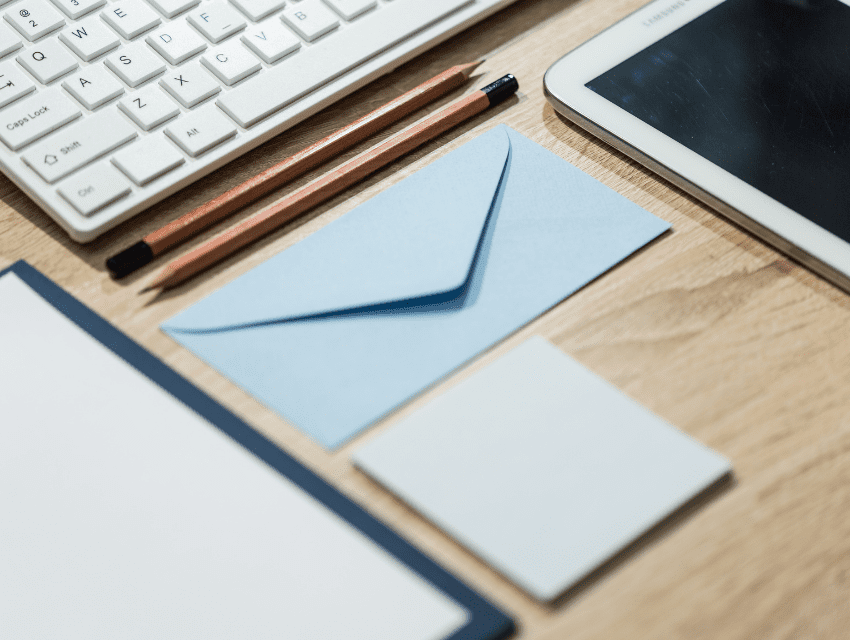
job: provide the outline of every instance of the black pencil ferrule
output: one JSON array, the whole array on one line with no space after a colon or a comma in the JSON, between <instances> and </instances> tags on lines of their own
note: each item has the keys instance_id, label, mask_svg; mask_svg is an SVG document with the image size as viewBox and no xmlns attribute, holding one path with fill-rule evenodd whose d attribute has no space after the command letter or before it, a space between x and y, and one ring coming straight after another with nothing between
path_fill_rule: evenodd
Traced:
<instances>
[{"instance_id":1,"label":"black pencil ferrule","mask_svg":"<svg viewBox=\"0 0 850 640\"><path fill-rule=\"evenodd\" d=\"M493 106L503 101L514 94L519 88L518 82L512 74L508 74L481 89L488 97L490 106Z\"/></svg>"},{"instance_id":2,"label":"black pencil ferrule","mask_svg":"<svg viewBox=\"0 0 850 640\"><path fill-rule=\"evenodd\" d=\"M151 247L143 240L142 240L117 254L106 261L106 265L114 279L119 279L150 263L154 257Z\"/></svg>"}]
</instances>

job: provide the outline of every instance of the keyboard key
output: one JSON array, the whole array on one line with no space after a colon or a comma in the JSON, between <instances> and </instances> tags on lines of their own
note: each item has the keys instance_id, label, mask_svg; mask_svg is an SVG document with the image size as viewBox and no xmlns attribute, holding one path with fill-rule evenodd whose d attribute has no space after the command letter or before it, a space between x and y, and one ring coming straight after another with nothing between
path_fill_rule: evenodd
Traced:
<instances>
[{"instance_id":1,"label":"keyboard key","mask_svg":"<svg viewBox=\"0 0 850 640\"><path fill-rule=\"evenodd\" d=\"M119 39L96 15L91 17L68 28L60 34L60 39L78 56L85 61L90 61L117 47L120 43Z\"/></svg>"},{"instance_id":2,"label":"keyboard key","mask_svg":"<svg viewBox=\"0 0 850 640\"><path fill-rule=\"evenodd\" d=\"M225 84L229 87L259 70L263 67L258 60L236 39L202 56L200 61Z\"/></svg>"},{"instance_id":3,"label":"keyboard key","mask_svg":"<svg viewBox=\"0 0 850 640\"><path fill-rule=\"evenodd\" d=\"M64 198L80 213L87 216L96 212L131 193L130 183L113 167L107 163L103 162L82 171L75 176L63 182L57 191Z\"/></svg>"},{"instance_id":4,"label":"keyboard key","mask_svg":"<svg viewBox=\"0 0 850 640\"><path fill-rule=\"evenodd\" d=\"M6 146L15 151L72 121L81 115L80 109L56 87L45 90L33 96L14 103L0 112L0 138Z\"/></svg>"},{"instance_id":5,"label":"keyboard key","mask_svg":"<svg viewBox=\"0 0 850 640\"><path fill-rule=\"evenodd\" d=\"M228 158L299 119L317 93L335 87L342 93L351 88L350 72L369 60L392 60L397 54L394 45L447 29L434 24L461 9L474 9L474 0L256 0L0 0L0 134L0 147L6 148L8 173L31 193L42 194L45 208L83 242L185 182L210 172L226 152ZM48 6L60 26L44 35L20 31L12 19L22 9L34 16ZM127 141L113 139L116 128L98 117L110 114L117 116L119 134L122 119ZM264 123L244 131L250 120ZM79 140L81 131L91 137ZM289 11L289 23L281 16Z\"/></svg>"},{"instance_id":6,"label":"keyboard key","mask_svg":"<svg viewBox=\"0 0 850 640\"><path fill-rule=\"evenodd\" d=\"M119 51L107 57L104 61L107 67L111 70L125 83L131 87L135 87L163 73L166 69L166 65L146 46L141 41L127 45Z\"/></svg>"},{"instance_id":7,"label":"keyboard key","mask_svg":"<svg viewBox=\"0 0 850 640\"><path fill-rule=\"evenodd\" d=\"M201 8L190 13L187 20L209 40L214 43L218 43L245 28L246 23L243 17L232 7L222 2L205 3Z\"/></svg>"},{"instance_id":8,"label":"keyboard key","mask_svg":"<svg viewBox=\"0 0 850 640\"><path fill-rule=\"evenodd\" d=\"M22 47L22 42L18 36L9 28L1 23L0 25L0 57L4 57Z\"/></svg>"},{"instance_id":9,"label":"keyboard key","mask_svg":"<svg viewBox=\"0 0 850 640\"><path fill-rule=\"evenodd\" d=\"M175 21L149 35L146 40L166 61L173 65L177 65L207 48L206 43L197 32L190 28L185 22Z\"/></svg>"},{"instance_id":10,"label":"keyboard key","mask_svg":"<svg viewBox=\"0 0 850 640\"><path fill-rule=\"evenodd\" d=\"M252 20L256 22L268 16L282 8L285 4L285 0L230 0L235 6Z\"/></svg>"},{"instance_id":11,"label":"keyboard key","mask_svg":"<svg viewBox=\"0 0 850 640\"><path fill-rule=\"evenodd\" d=\"M274 22L267 23L250 28L240 39L266 63L271 64L300 48L302 41L281 24Z\"/></svg>"},{"instance_id":12,"label":"keyboard key","mask_svg":"<svg viewBox=\"0 0 850 640\"><path fill-rule=\"evenodd\" d=\"M73 57L58 41L49 39L32 49L23 52L17 56L17 61L43 84L47 84L78 68L78 63Z\"/></svg>"},{"instance_id":13,"label":"keyboard key","mask_svg":"<svg viewBox=\"0 0 850 640\"><path fill-rule=\"evenodd\" d=\"M32 42L64 25L65 21L61 14L44 0L27 0L17 4L4 14L4 18L20 33L28 40Z\"/></svg>"},{"instance_id":14,"label":"keyboard key","mask_svg":"<svg viewBox=\"0 0 850 640\"><path fill-rule=\"evenodd\" d=\"M124 93L124 88L108 71L99 65L90 65L71 75L63 81L62 86L89 110L93 110L114 99Z\"/></svg>"},{"instance_id":15,"label":"keyboard key","mask_svg":"<svg viewBox=\"0 0 850 640\"><path fill-rule=\"evenodd\" d=\"M236 128L212 103L195 112L188 114L173 124L166 127L166 134L172 139L188 154L193 157L197 157L234 136L236 132Z\"/></svg>"},{"instance_id":16,"label":"keyboard key","mask_svg":"<svg viewBox=\"0 0 850 640\"><path fill-rule=\"evenodd\" d=\"M148 0L155 8L167 18L171 18L199 4L200 0Z\"/></svg>"},{"instance_id":17,"label":"keyboard key","mask_svg":"<svg viewBox=\"0 0 850 640\"><path fill-rule=\"evenodd\" d=\"M61 10L68 17L75 20L100 7L106 4L106 0L52 0L53 4Z\"/></svg>"},{"instance_id":18,"label":"keyboard key","mask_svg":"<svg viewBox=\"0 0 850 640\"><path fill-rule=\"evenodd\" d=\"M0 109L35 90L35 86L31 80L27 77L16 63L12 60L0 63Z\"/></svg>"},{"instance_id":19,"label":"keyboard key","mask_svg":"<svg viewBox=\"0 0 850 640\"><path fill-rule=\"evenodd\" d=\"M159 16L151 7L141 0L121 0L111 5L101 13L102 18L124 38L130 40L136 37L160 24L161 20Z\"/></svg>"},{"instance_id":20,"label":"keyboard key","mask_svg":"<svg viewBox=\"0 0 850 640\"><path fill-rule=\"evenodd\" d=\"M377 0L325 0L340 16L349 21L374 8L377 4Z\"/></svg>"},{"instance_id":21,"label":"keyboard key","mask_svg":"<svg viewBox=\"0 0 850 640\"><path fill-rule=\"evenodd\" d=\"M147 137L135 144L116 153L111 161L138 185L143 186L181 165L185 162L184 156L161 133Z\"/></svg>"},{"instance_id":22,"label":"keyboard key","mask_svg":"<svg viewBox=\"0 0 850 640\"><path fill-rule=\"evenodd\" d=\"M303 50L291 58L283 61L221 96L216 103L242 127L252 126L294 101L416 32L468 3L470 0L429 0L423 3L416 0L394 0L379 10L353 23L335 35Z\"/></svg>"},{"instance_id":23,"label":"keyboard key","mask_svg":"<svg viewBox=\"0 0 850 640\"><path fill-rule=\"evenodd\" d=\"M282 14L282 19L304 39L311 42L334 29L339 25L339 21L332 11L318 0L303 0L297 4L287 7Z\"/></svg>"},{"instance_id":24,"label":"keyboard key","mask_svg":"<svg viewBox=\"0 0 850 640\"><path fill-rule=\"evenodd\" d=\"M157 85L150 85L119 101L119 108L125 113L143 130L148 131L177 116L180 112L179 108L163 92Z\"/></svg>"},{"instance_id":25,"label":"keyboard key","mask_svg":"<svg viewBox=\"0 0 850 640\"><path fill-rule=\"evenodd\" d=\"M221 91L220 85L197 63L192 63L170 71L160 81L160 85L164 88L186 108L191 108Z\"/></svg>"},{"instance_id":26,"label":"keyboard key","mask_svg":"<svg viewBox=\"0 0 850 640\"><path fill-rule=\"evenodd\" d=\"M138 134L129 122L116 112L110 110L87 118L40 143L35 145L22 155L23 160L47 182L52 183L135 138Z\"/></svg>"}]
</instances>

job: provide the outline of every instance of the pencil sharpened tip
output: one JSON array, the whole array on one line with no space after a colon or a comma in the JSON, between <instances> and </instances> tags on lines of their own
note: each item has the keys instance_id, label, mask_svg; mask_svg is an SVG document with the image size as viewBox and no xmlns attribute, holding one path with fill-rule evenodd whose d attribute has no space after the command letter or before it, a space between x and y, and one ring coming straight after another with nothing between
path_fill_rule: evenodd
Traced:
<instances>
[{"instance_id":1,"label":"pencil sharpened tip","mask_svg":"<svg viewBox=\"0 0 850 640\"><path fill-rule=\"evenodd\" d=\"M474 71L482 64L487 60L485 59L480 59L480 60L462 65L460 65L462 72L466 78L469 78Z\"/></svg>"},{"instance_id":2,"label":"pencil sharpened tip","mask_svg":"<svg viewBox=\"0 0 850 640\"><path fill-rule=\"evenodd\" d=\"M150 282L148 284L140 293L151 290L156 290L163 291L170 288L175 285L174 278L174 273L172 265L168 265Z\"/></svg>"}]
</instances>

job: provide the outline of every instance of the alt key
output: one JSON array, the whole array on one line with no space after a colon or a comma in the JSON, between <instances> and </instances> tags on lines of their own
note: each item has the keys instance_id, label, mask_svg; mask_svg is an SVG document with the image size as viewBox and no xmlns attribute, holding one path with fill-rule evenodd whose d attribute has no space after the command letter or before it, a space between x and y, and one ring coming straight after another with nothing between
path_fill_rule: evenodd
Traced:
<instances>
[{"instance_id":1,"label":"alt key","mask_svg":"<svg viewBox=\"0 0 850 640\"><path fill-rule=\"evenodd\" d=\"M58 190L59 194L74 206L77 211L84 215L89 216L110 204L128 195L131 191L130 183L118 170L108 163L99 163L76 174L62 183Z\"/></svg>"}]
</instances>

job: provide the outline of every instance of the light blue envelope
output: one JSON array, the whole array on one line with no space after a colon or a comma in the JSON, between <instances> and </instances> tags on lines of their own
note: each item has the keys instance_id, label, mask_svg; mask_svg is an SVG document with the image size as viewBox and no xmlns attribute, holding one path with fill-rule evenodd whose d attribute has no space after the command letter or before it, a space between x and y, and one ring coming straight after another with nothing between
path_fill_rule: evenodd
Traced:
<instances>
[{"instance_id":1,"label":"light blue envelope","mask_svg":"<svg viewBox=\"0 0 850 640\"><path fill-rule=\"evenodd\" d=\"M670 226L507 126L498 126L411 176L172 318L161 327L165 332L327 447L336 447L385 414L536 317L667 230Z\"/></svg>"}]
</instances>

